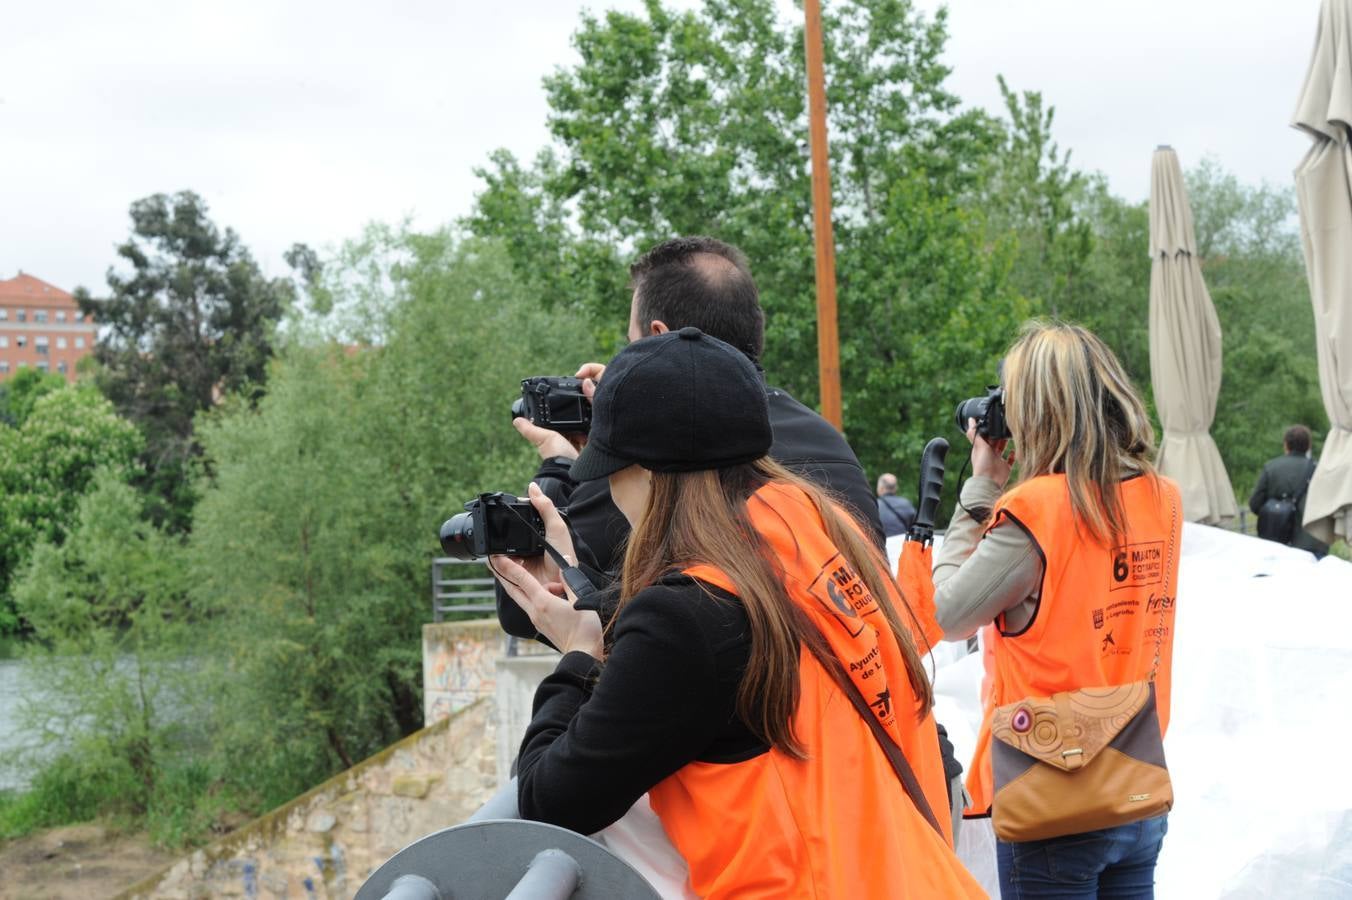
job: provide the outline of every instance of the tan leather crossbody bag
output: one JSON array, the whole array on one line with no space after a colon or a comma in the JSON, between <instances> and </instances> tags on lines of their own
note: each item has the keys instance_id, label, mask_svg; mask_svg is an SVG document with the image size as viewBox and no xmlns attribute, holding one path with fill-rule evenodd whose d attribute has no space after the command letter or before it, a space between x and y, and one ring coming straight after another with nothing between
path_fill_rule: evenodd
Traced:
<instances>
[{"instance_id":1,"label":"tan leather crossbody bag","mask_svg":"<svg viewBox=\"0 0 1352 900\"><path fill-rule=\"evenodd\" d=\"M1152 668L1148 679L1119 686L1087 688L1059 693L1047 698L1031 697L997 708L992 721L992 762L995 789L992 816L995 833L1002 842L1021 842L1045 839L1117 826L1167 813L1173 805L1173 792L1165 760L1153 682L1158 671L1164 628L1163 603ZM1172 567L1173 543L1168 564Z\"/></svg>"}]
</instances>

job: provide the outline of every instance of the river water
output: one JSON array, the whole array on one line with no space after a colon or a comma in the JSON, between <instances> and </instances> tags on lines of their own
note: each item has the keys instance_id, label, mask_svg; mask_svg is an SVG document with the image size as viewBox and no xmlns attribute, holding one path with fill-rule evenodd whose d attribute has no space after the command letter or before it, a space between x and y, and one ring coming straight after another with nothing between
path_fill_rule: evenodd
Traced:
<instances>
[{"instance_id":1,"label":"river water","mask_svg":"<svg viewBox=\"0 0 1352 900\"><path fill-rule=\"evenodd\" d=\"M34 688L27 663L20 659L0 659L0 789L21 789L27 786L27 774L14 765L15 752L25 743L19 716L20 701Z\"/></svg>"}]
</instances>

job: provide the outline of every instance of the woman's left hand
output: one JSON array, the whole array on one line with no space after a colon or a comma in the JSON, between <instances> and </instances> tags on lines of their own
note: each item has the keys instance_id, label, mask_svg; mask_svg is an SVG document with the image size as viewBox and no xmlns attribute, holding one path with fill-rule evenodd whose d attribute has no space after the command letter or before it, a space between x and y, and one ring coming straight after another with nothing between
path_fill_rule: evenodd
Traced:
<instances>
[{"instance_id":1,"label":"woman's left hand","mask_svg":"<svg viewBox=\"0 0 1352 900\"><path fill-rule=\"evenodd\" d=\"M548 585L523 565L523 561L504 556L494 556L489 558L491 567L506 592L527 614L536 629L553 643L561 652L583 651L599 659L602 655L602 629L597 612L577 610L574 605L576 598L565 586L563 597L556 594L560 584L551 580ZM566 524L552 502L533 482L528 497L544 521L547 541L571 564L576 564L575 549Z\"/></svg>"},{"instance_id":2,"label":"woman's left hand","mask_svg":"<svg viewBox=\"0 0 1352 900\"><path fill-rule=\"evenodd\" d=\"M977 424L975 418L969 418L967 436L973 445L971 460L974 475L991 479L1002 489L1008 481L1016 457L1011 449L1007 456L1005 452L1009 442L1004 439L992 442L977 434Z\"/></svg>"}]
</instances>

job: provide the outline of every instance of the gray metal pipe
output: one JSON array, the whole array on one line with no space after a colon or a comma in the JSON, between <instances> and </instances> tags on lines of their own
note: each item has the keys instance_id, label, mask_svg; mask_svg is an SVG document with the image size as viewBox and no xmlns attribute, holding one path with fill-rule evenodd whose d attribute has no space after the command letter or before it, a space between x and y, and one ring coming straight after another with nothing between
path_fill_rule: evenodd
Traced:
<instances>
[{"instance_id":1,"label":"gray metal pipe","mask_svg":"<svg viewBox=\"0 0 1352 900\"><path fill-rule=\"evenodd\" d=\"M558 849L546 849L537 854L529 865L526 873L505 900L569 900L580 884L582 873L581 867L570 855Z\"/></svg>"},{"instance_id":2,"label":"gray metal pipe","mask_svg":"<svg viewBox=\"0 0 1352 900\"><path fill-rule=\"evenodd\" d=\"M517 790L517 780L514 776L507 785L500 789L482 806L466 820L466 824L486 820L520 819Z\"/></svg>"},{"instance_id":3,"label":"gray metal pipe","mask_svg":"<svg viewBox=\"0 0 1352 900\"><path fill-rule=\"evenodd\" d=\"M406 874L396 879L391 886L390 890L385 894L384 900L444 900L436 885L422 876L411 874Z\"/></svg>"}]
</instances>

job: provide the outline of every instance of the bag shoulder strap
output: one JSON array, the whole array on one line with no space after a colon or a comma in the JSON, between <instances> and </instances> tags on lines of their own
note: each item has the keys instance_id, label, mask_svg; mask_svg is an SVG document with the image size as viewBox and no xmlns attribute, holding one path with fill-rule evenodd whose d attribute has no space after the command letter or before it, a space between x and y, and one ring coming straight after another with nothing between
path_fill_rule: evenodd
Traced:
<instances>
[{"instance_id":1,"label":"bag shoulder strap","mask_svg":"<svg viewBox=\"0 0 1352 900\"><path fill-rule=\"evenodd\" d=\"M909 798L931 827L942 837L943 831L903 751L883 727L856 686L841 669L839 659L812 640L805 641L818 662L849 699L857 712L869 727Z\"/></svg>"},{"instance_id":2,"label":"bag shoulder strap","mask_svg":"<svg viewBox=\"0 0 1352 900\"><path fill-rule=\"evenodd\" d=\"M1178 533L1178 507L1176 499L1171 494L1170 501L1170 534L1165 573L1166 580L1172 570L1176 543L1181 537ZM1166 603L1160 602L1160 620L1155 643L1153 660L1148 680L1154 684L1160 663L1166 612ZM1178 579L1176 577L1174 588L1176 596L1178 592Z\"/></svg>"}]
</instances>

